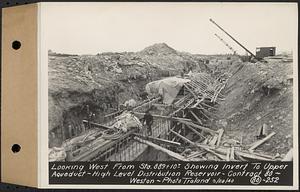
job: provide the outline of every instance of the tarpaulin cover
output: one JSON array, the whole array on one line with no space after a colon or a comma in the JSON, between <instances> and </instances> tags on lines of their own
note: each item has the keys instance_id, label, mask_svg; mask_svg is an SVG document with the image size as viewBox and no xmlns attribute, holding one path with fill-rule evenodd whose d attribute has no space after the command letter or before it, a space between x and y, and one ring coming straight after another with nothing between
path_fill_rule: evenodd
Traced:
<instances>
[{"instance_id":1,"label":"tarpaulin cover","mask_svg":"<svg viewBox=\"0 0 300 192\"><path fill-rule=\"evenodd\" d=\"M66 156L66 152L64 148L62 147L52 147L54 148L50 148L48 154L49 158L49 162L58 161L64 161L67 155Z\"/></svg>"},{"instance_id":2,"label":"tarpaulin cover","mask_svg":"<svg viewBox=\"0 0 300 192\"><path fill-rule=\"evenodd\" d=\"M174 100L177 96L180 90L183 86L186 83L190 81L189 79L185 79L177 77L170 77L164 79L148 83L145 88L147 93L150 95L154 95L158 94L162 96L164 105L165 104L172 104Z\"/></svg>"},{"instance_id":3,"label":"tarpaulin cover","mask_svg":"<svg viewBox=\"0 0 300 192\"><path fill-rule=\"evenodd\" d=\"M125 107L135 107L137 103L136 102L134 99L129 99L131 100L127 100L124 104Z\"/></svg>"},{"instance_id":4,"label":"tarpaulin cover","mask_svg":"<svg viewBox=\"0 0 300 192\"><path fill-rule=\"evenodd\" d=\"M117 120L112 126L114 128L120 129L125 132L126 132L131 128L135 128L137 127L141 129L142 128L142 124L138 118L133 114L130 112L125 111L120 115L116 117L116 121Z\"/></svg>"}]
</instances>

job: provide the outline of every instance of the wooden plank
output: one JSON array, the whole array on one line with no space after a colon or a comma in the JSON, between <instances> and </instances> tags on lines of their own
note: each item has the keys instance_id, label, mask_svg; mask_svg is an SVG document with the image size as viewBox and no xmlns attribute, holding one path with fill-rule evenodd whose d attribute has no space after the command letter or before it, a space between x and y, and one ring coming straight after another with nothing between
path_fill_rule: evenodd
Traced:
<instances>
[{"instance_id":1,"label":"wooden plank","mask_svg":"<svg viewBox=\"0 0 300 192\"><path fill-rule=\"evenodd\" d=\"M189 111L198 122L198 123L203 124L203 123L196 115L192 110L189 110Z\"/></svg>"},{"instance_id":2,"label":"wooden plank","mask_svg":"<svg viewBox=\"0 0 300 192\"><path fill-rule=\"evenodd\" d=\"M212 153L213 154L219 158L223 160L226 160L226 156L218 153L221 153L215 149L214 149L207 145L197 144L198 147L203 149L207 151L208 152Z\"/></svg>"},{"instance_id":3,"label":"wooden plank","mask_svg":"<svg viewBox=\"0 0 300 192\"><path fill-rule=\"evenodd\" d=\"M200 133L196 130L191 127L192 126L186 125L188 128L200 137L205 139L205 137Z\"/></svg>"},{"instance_id":4,"label":"wooden plank","mask_svg":"<svg viewBox=\"0 0 300 192\"><path fill-rule=\"evenodd\" d=\"M196 144L185 137L176 132L172 130L169 131L171 132L177 136L182 139L186 142L192 145L193 146L198 146Z\"/></svg>"},{"instance_id":5,"label":"wooden plank","mask_svg":"<svg viewBox=\"0 0 300 192\"><path fill-rule=\"evenodd\" d=\"M200 129L213 135L218 133L217 132L217 131L212 130L208 128L195 124L194 123L185 121L179 120L180 122L185 124L188 125L189 125L196 128Z\"/></svg>"},{"instance_id":6,"label":"wooden plank","mask_svg":"<svg viewBox=\"0 0 300 192\"><path fill-rule=\"evenodd\" d=\"M133 111L137 110L144 107L148 105L150 105L155 102L156 102L162 98L160 97L156 97L158 98L155 98L151 100L147 101L149 102L144 103L141 105L134 108Z\"/></svg>"},{"instance_id":7,"label":"wooden plank","mask_svg":"<svg viewBox=\"0 0 300 192\"><path fill-rule=\"evenodd\" d=\"M189 159L202 155L206 153L205 151L199 151L197 152L196 152L192 154L187 156L188 160Z\"/></svg>"},{"instance_id":8,"label":"wooden plank","mask_svg":"<svg viewBox=\"0 0 300 192\"><path fill-rule=\"evenodd\" d=\"M219 133L218 138L216 145L217 146L219 146L221 141L222 136L224 132L224 129L219 129L218 132Z\"/></svg>"},{"instance_id":9,"label":"wooden plank","mask_svg":"<svg viewBox=\"0 0 300 192\"><path fill-rule=\"evenodd\" d=\"M207 90L207 85L201 84L203 83L197 83L193 81L192 81L188 84L194 87L195 91L196 91L196 90L201 92L202 94L205 93L209 95L211 97L213 94Z\"/></svg>"},{"instance_id":10,"label":"wooden plank","mask_svg":"<svg viewBox=\"0 0 300 192\"><path fill-rule=\"evenodd\" d=\"M234 157L234 146L232 146L230 151L230 155L229 159L231 160L235 160Z\"/></svg>"},{"instance_id":11,"label":"wooden plank","mask_svg":"<svg viewBox=\"0 0 300 192\"><path fill-rule=\"evenodd\" d=\"M224 153L224 150L216 149L211 148L210 146L201 144L197 144L193 142L181 135L171 130L169 131L171 132L185 141L193 146L198 147L207 151L208 152L209 152L215 155L219 158L223 160L227 159L226 158L226 156L219 154L220 152L223 153ZM216 153L217 151L218 153ZM225 153L226 155L226 152Z\"/></svg>"},{"instance_id":12,"label":"wooden plank","mask_svg":"<svg viewBox=\"0 0 300 192\"><path fill-rule=\"evenodd\" d=\"M238 157L239 160L244 161L248 161L239 155L235 153L235 156Z\"/></svg>"},{"instance_id":13,"label":"wooden plank","mask_svg":"<svg viewBox=\"0 0 300 192\"><path fill-rule=\"evenodd\" d=\"M162 104L155 103L151 105L154 105L152 106L159 107L166 107L166 108L171 106L172 105Z\"/></svg>"},{"instance_id":14,"label":"wooden plank","mask_svg":"<svg viewBox=\"0 0 300 192\"><path fill-rule=\"evenodd\" d=\"M216 142L217 142L218 138L219 135L215 134L212 139L209 143L210 146L215 146Z\"/></svg>"},{"instance_id":15,"label":"wooden plank","mask_svg":"<svg viewBox=\"0 0 300 192\"><path fill-rule=\"evenodd\" d=\"M202 115L203 113L203 117L204 115L207 119L212 120L201 110L199 110Z\"/></svg>"},{"instance_id":16,"label":"wooden plank","mask_svg":"<svg viewBox=\"0 0 300 192\"><path fill-rule=\"evenodd\" d=\"M90 124L100 128L107 129L112 129L112 128L107 126L92 122L90 122ZM83 123L88 123L88 121L86 120L82 120Z\"/></svg>"},{"instance_id":17,"label":"wooden plank","mask_svg":"<svg viewBox=\"0 0 300 192\"><path fill-rule=\"evenodd\" d=\"M140 142L148 145L158 150L167 154L172 157L181 161L188 161L185 157L181 155L167 149L151 142L141 139L137 137L134 137L134 139Z\"/></svg>"},{"instance_id":18,"label":"wooden plank","mask_svg":"<svg viewBox=\"0 0 300 192\"><path fill-rule=\"evenodd\" d=\"M202 84L197 84L194 82L190 82L189 85L195 89L193 90L201 91L202 92L206 92L206 90L205 86L201 85Z\"/></svg>"},{"instance_id":19,"label":"wooden plank","mask_svg":"<svg viewBox=\"0 0 300 192\"><path fill-rule=\"evenodd\" d=\"M270 159L275 159L275 157L270 155L262 154L257 152L253 152L250 154L252 154L263 157Z\"/></svg>"},{"instance_id":20,"label":"wooden plank","mask_svg":"<svg viewBox=\"0 0 300 192\"><path fill-rule=\"evenodd\" d=\"M255 159L256 160L268 161L272 161L274 160L263 157L252 154L247 153L239 151L235 151L236 154L245 158Z\"/></svg>"},{"instance_id":21,"label":"wooden plank","mask_svg":"<svg viewBox=\"0 0 300 192\"><path fill-rule=\"evenodd\" d=\"M223 90L222 89L222 84L219 84L214 87L215 89L213 97L211 101L211 102L215 102L215 101L219 94L219 91Z\"/></svg>"},{"instance_id":22,"label":"wooden plank","mask_svg":"<svg viewBox=\"0 0 300 192\"><path fill-rule=\"evenodd\" d=\"M123 112L125 110L121 110L119 111L105 115L104 117L107 118L112 116L117 115Z\"/></svg>"},{"instance_id":23,"label":"wooden plank","mask_svg":"<svg viewBox=\"0 0 300 192\"><path fill-rule=\"evenodd\" d=\"M231 149L229 148L228 147L226 157L226 161L230 161L230 157Z\"/></svg>"},{"instance_id":24,"label":"wooden plank","mask_svg":"<svg viewBox=\"0 0 300 192\"><path fill-rule=\"evenodd\" d=\"M179 106L186 100L190 97L191 97L191 95L189 92L188 94L184 96L174 103L175 106Z\"/></svg>"},{"instance_id":25,"label":"wooden plank","mask_svg":"<svg viewBox=\"0 0 300 192\"><path fill-rule=\"evenodd\" d=\"M157 142L163 144L178 146L181 146L181 143L167 140L159 138L157 138L150 136L145 136L138 134L135 133L134 135L142 139L147 140L151 140L151 142Z\"/></svg>"},{"instance_id":26,"label":"wooden plank","mask_svg":"<svg viewBox=\"0 0 300 192\"><path fill-rule=\"evenodd\" d=\"M178 121L182 120L187 121L193 121L190 119L177 117L167 116L152 114L152 116L156 118L160 118L174 120ZM138 116L144 116L145 114L146 113L134 112L132 113Z\"/></svg>"},{"instance_id":27,"label":"wooden plank","mask_svg":"<svg viewBox=\"0 0 300 192\"><path fill-rule=\"evenodd\" d=\"M198 97L190 87L189 89L189 86L185 84L184 83L184 87L193 95L196 100Z\"/></svg>"},{"instance_id":28,"label":"wooden plank","mask_svg":"<svg viewBox=\"0 0 300 192\"><path fill-rule=\"evenodd\" d=\"M179 133L183 132L183 135L186 135L186 129L184 124L181 124L182 127L181 128L182 131ZM183 109L182 114L183 112L182 117L186 117L185 111Z\"/></svg>"},{"instance_id":29,"label":"wooden plank","mask_svg":"<svg viewBox=\"0 0 300 192\"><path fill-rule=\"evenodd\" d=\"M200 103L204 101L205 97L201 97L203 98L197 100L197 102L190 108L196 108Z\"/></svg>"},{"instance_id":30,"label":"wooden plank","mask_svg":"<svg viewBox=\"0 0 300 192\"><path fill-rule=\"evenodd\" d=\"M210 108L217 110L218 109L214 107L209 105L204 102L200 104Z\"/></svg>"},{"instance_id":31,"label":"wooden plank","mask_svg":"<svg viewBox=\"0 0 300 192\"><path fill-rule=\"evenodd\" d=\"M248 158L257 160L268 161L274 161L274 160L269 158L263 157L253 154L247 153L243 151L238 151L236 150L234 151L235 155L240 156L244 158ZM227 148L221 147L216 148L208 146L209 145L202 144L198 144L196 145L203 148L207 148L209 149L225 155L227 154Z\"/></svg>"},{"instance_id":32,"label":"wooden plank","mask_svg":"<svg viewBox=\"0 0 300 192\"><path fill-rule=\"evenodd\" d=\"M259 146L268 140L277 133L273 132L269 134L269 135L262 139L252 144L250 148L248 150L251 152L252 151Z\"/></svg>"},{"instance_id":33,"label":"wooden plank","mask_svg":"<svg viewBox=\"0 0 300 192\"><path fill-rule=\"evenodd\" d=\"M208 117L213 117L211 118L219 119L220 117L220 116L215 114L215 113L210 112L208 109L202 108L203 112L202 110L203 114L204 114Z\"/></svg>"},{"instance_id":34,"label":"wooden plank","mask_svg":"<svg viewBox=\"0 0 300 192\"><path fill-rule=\"evenodd\" d=\"M208 84L198 81L193 81L192 83L197 86L201 88L203 90L207 91L208 94L210 92L207 90Z\"/></svg>"},{"instance_id":35,"label":"wooden plank","mask_svg":"<svg viewBox=\"0 0 300 192\"><path fill-rule=\"evenodd\" d=\"M185 141L193 146L201 148L215 155L221 159L224 159L222 160L226 159L226 157L220 154L219 154L212 150L208 147L201 145L195 143L191 141L185 137L171 130L170 131Z\"/></svg>"},{"instance_id":36,"label":"wooden plank","mask_svg":"<svg viewBox=\"0 0 300 192\"><path fill-rule=\"evenodd\" d=\"M222 90L223 90L226 84L224 84L216 93L215 98L214 96L213 102L215 102L218 97L218 96Z\"/></svg>"},{"instance_id":37,"label":"wooden plank","mask_svg":"<svg viewBox=\"0 0 300 192\"><path fill-rule=\"evenodd\" d=\"M88 161L96 156L103 151L107 150L112 147L117 143L123 139L127 137L136 131L134 128L123 135L117 140L106 140L98 145L98 143L95 143L91 149L85 151L81 154L71 159L71 161ZM99 139L101 139L100 137Z\"/></svg>"},{"instance_id":38,"label":"wooden plank","mask_svg":"<svg viewBox=\"0 0 300 192\"><path fill-rule=\"evenodd\" d=\"M212 150L208 148L206 149L205 150L213 154L219 158L223 160L226 160L226 156L220 154L215 152L215 151Z\"/></svg>"}]
</instances>

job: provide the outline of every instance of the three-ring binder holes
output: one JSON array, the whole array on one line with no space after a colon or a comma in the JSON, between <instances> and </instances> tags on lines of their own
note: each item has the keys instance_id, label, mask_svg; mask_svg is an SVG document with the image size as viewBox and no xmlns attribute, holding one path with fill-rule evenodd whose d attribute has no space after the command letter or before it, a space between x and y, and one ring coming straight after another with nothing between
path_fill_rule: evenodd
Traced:
<instances>
[{"instance_id":1,"label":"three-ring binder holes","mask_svg":"<svg viewBox=\"0 0 300 192\"><path fill-rule=\"evenodd\" d=\"M17 153L21 150L21 146L18 144L13 144L11 149L13 153Z\"/></svg>"},{"instance_id":2,"label":"three-ring binder holes","mask_svg":"<svg viewBox=\"0 0 300 192\"><path fill-rule=\"evenodd\" d=\"M13 41L12 43L12 47L13 49L18 50L21 46L21 42L19 41Z\"/></svg>"}]
</instances>

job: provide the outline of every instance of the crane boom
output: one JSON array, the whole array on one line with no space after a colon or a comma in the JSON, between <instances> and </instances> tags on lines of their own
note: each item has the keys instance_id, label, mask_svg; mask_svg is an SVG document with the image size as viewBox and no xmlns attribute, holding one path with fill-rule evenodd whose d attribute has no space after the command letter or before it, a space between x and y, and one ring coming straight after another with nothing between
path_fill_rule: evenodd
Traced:
<instances>
[{"instance_id":1,"label":"crane boom","mask_svg":"<svg viewBox=\"0 0 300 192\"><path fill-rule=\"evenodd\" d=\"M213 20L211 18L208 20L214 24L226 34L240 46L253 57L259 60L255 55L244 46L233 37L220 26Z\"/></svg>"},{"instance_id":2,"label":"crane boom","mask_svg":"<svg viewBox=\"0 0 300 192\"><path fill-rule=\"evenodd\" d=\"M219 40L225 44L225 46L229 48L233 53L234 54L236 54L236 52L226 41L216 34L215 35Z\"/></svg>"}]
</instances>

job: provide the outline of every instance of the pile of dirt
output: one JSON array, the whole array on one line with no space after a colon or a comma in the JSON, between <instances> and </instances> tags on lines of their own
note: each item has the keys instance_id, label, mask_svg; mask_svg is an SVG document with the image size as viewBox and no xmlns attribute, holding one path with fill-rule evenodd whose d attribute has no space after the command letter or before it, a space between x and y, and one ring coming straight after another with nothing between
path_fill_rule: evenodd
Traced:
<instances>
[{"instance_id":1,"label":"pile of dirt","mask_svg":"<svg viewBox=\"0 0 300 192\"><path fill-rule=\"evenodd\" d=\"M215 115L219 117L214 123L214 126L218 128L224 128L226 134L233 139L237 140L247 146L255 142L259 133L259 129L265 124L267 128L267 135L274 131L277 134L257 149L273 155L278 154L285 155L292 146L293 114L293 95L292 62L281 59L269 59L268 62L246 63L235 61L225 64L221 64L215 68L215 74L227 74L231 76L226 87L225 100L218 104L218 111Z\"/></svg>"},{"instance_id":2,"label":"pile of dirt","mask_svg":"<svg viewBox=\"0 0 300 192\"><path fill-rule=\"evenodd\" d=\"M130 99L135 99L137 102L143 100L145 95L145 85L149 82L165 77L178 75L184 70L186 71L191 70L204 72L208 72L208 67L197 57L191 54L179 52L170 47L164 43L152 45L139 52L105 53L100 53L96 55L73 55L61 54L49 51L49 62L48 66L49 86L49 130L51 134L49 134L50 140L49 147L59 146L63 140L72 137L73 133L70 132L69 127L72 127L79 132L83 129L82 120L89 118L89 114L93 114L92 117L95 122L101 123L104 114L112 113L118 110L119 105Z\"/></svg>"}]
</instances>

